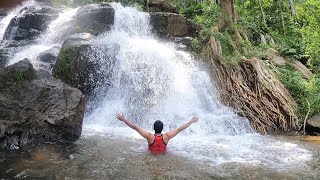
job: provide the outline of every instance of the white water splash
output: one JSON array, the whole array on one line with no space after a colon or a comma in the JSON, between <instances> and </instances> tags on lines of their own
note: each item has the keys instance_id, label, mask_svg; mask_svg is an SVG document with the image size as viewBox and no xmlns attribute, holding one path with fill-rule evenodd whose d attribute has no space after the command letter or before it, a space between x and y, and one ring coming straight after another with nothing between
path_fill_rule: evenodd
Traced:
<instances>
[{"instance_id":1,"label":"white water splash","mask_svg":"<svg viewBox=\"0 0 320 180\"><path fill-rule=\"evenodd\" d=\"M2 40L5 33L6 29L10 22L12 18L13 18L19 14L22 9L27 7L35 5L35 1L31 0L29 1L25 1L27 2L22 3L22 5L18 6L10 11L4 18L0 20L0 40Z\"/></svg>"},{"instance_id":2,"label":"white water splash","mask_svg":"<svg viewBox=\"0 0 320 180\"><path fill-rule=\"evenodd\" d=\"M109 32L96 38L95 45L95 54L112 54L113 60L104 56L94 57L94 61L99 61L102 73L114 60L113 75L111 85L106 93L98 97L92 103L96 108L91 112L86 114L84 125L84 135L99 134L105 134L110 137L132 139L142 145L138 149L147 149L147 143L134 131L115 119L115 114L122 111L133 121L147 130L152 130L153 122L158 119L164 122L164 131L171 130L186 122L195 114L201 119L169 142L168 153L184 156L214 165L233 162L254 165L264 165L277 168L289 168L295 166L299 166L310 159L312 155L309 151L299 148L296 144L275 140L270 137L253 133L247 119L239 117L231 109L224 106L218 101L217 94L207 71L201 67L201 63L195 61L191 55L182 51L177 51L174 44L161 42L155 39L151 34L148 14L140 12L132 8L124 8L118 4L112 4L116 11L114 28Z\"/></svg>"}]
</instances>

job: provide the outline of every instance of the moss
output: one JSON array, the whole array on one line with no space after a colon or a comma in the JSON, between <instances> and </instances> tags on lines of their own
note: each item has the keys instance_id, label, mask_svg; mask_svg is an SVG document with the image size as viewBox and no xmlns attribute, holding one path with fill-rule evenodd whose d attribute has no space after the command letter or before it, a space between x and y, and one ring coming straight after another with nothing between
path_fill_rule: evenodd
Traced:
<instances>
[{"instance_id":1,"label":"moss","mask_svg":"<svg viewBox=\"0 0 320 180\"><path fill-rule=\"evenodd\" d=\"M58 76L63 76L67 75L70 71L71 70L70 57L70 53L68 49L61 51L55 67L54 70L54 75L58 78L60 77Z\"/></svg>"},{"instance_id":2,"label":"moss","mask_svg":"<svg viewBox=\"0 0 320 180\"><path fill-rule=\"evenodd\" d=\"M14 76L12 78L13 81L16 82L26 80L22 73L20 72L22 71L16 71Z\"/></svg>"}]
</instances>

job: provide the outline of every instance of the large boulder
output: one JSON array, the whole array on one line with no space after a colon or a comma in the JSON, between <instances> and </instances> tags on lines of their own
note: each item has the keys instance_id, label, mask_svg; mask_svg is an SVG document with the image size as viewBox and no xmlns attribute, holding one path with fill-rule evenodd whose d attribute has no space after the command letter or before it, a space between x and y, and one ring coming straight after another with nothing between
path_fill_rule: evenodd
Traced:
<instances>
[{"instance_id":1,"label":"large boulder","mask_svg":"<svg viewBox=\"0 0 320 180\"><path fill-rule=\"evenodd\" d=\"M309 134L316 135L320 135L320 113L319 113L315 115L314 116L307 120L306 128L306 132Z\"/></svg>"},{"instance_id":2,"label":"large boulder","mask_svg":"<svg viewBox=\"0 0 320 180\"><path fill-rule=\"evenodd\" d=\"M23 146L37 143L50 142L62 142L73 141L80 137L84 112L84 98L81 92L77 89L71 87L63 83L59 80L51 78L50 73L43 71L38 71L34 70L32 64L26 59L13 65L0 69L0 148L12 149L16 149Z\"/></svg>"},{"instance_id":3,"label":"large boulder","mask_svg":"<svg viewBox=\"0 0 320 180\"><path fill-rule=\"evenodd\" d=\"M79 89L88 97L95 94L98 88L102 86L106 87L110 85L110 78L113 72L113 67L115 63L115 56L117 49L111 49L103 45L94 45L90 43L91 35L86 33L79 34L75 34L66 39L61 49L56 63L53 68L52 73L54 77L60 79L65 83L71 86Z\"/></svg>"},{"instance_id":4,"label":"large boulder","mask_svg":"<svg viewBox=\"0 0 320 180\"><path fill-rule=\"evenodd\" d=\"M104 3L100 4L93 4L87 5L78 10L78 11L75 17L75 32L80 33L90 33L94 35L97 35L111 29L111 28L114 23L115 10L114 10L110 4L107 4Z\"/></svg>"},{"instance_id":5,"label":"large boulder","mask_svg":"<svg viewBox=\"0 0 320 180\"><path fill-rule=\"evenodd\" d=\"M148 10L151 12L165 12L174 13L178 13L176 6L171 3L167 0L149 0L148 3Z\"/></svg>"},{"instance_id":6,"label":"large boulder","mask_svg":"<svg viewBox=\"0 0 320 180\"><path fill-rule=\"evenodd\" d=\"M297 71L299 72L307 79L311 78L312 74L312 72L304 65L299 61L297 60L290 60L289 59L288 64L291 66Z\"/></svg>"},{"instance_id":7,"label":"large boulder","mask_svg":"<svg viewBox=\"0 0 320 180\"><path fill-rule=\"evenodd\" d=\"M30 40L34 39L47 29L48 26L50 22L54 19L58 17L58 11L55 9L49 6L41 6L35 5L33 6L27 7L21 10L21 11L18 16L12 18L5 32L3 39L4 40L8 41L9 40L15 40L19 41L24 40Z\"/></svg>"},{"instance_id":8,"label":"large boulder","mask_svg":"<svg viewBox=\"0 0 320 180\"><path fill-rule=\"evenodd\" d=\"M97 83L99 77L96 75L96 70L99 66L96 61L91 60L89 52L92 51L92 45L90 41L92 37L89 33L81 33L79 34L75 34L66 39L61 49L56 63L53 68L52 73L54 77L60 79L65 83L71 86L79 89L86 95L90 95L93 90L96 86L96 81Z\"/></svg>"},{"instance_id":9,"label":"large boulder","mask_svg":"<svg viewBox=\"0 0 320 180\"><path fill-rule=\"evenodd\" d=\"M153 31L161 37L167 37L168 35L182 37L187 36L191 37L195 37L200 30L202 29L201 26L190 21L181 15L173 13L168 13L159 12L155 13L151 13L150 21Z\"/></svg>"}]
</instances>

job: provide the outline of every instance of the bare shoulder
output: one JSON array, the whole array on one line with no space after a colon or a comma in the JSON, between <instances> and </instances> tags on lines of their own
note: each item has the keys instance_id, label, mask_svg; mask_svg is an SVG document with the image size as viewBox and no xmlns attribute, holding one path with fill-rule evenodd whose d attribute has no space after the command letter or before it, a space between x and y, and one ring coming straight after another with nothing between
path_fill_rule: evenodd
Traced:
<instances>
[{"instance_id":1,"label":"bare shoulder","mask_svg":"<svg viewBox=\"0 0 320 180\"><path fill-rule=\"evenodd\" d=\"M170 139L167 133L164 133L163 136L163 141L167 144L168 143Z\"/></svg>"}]
</instances>

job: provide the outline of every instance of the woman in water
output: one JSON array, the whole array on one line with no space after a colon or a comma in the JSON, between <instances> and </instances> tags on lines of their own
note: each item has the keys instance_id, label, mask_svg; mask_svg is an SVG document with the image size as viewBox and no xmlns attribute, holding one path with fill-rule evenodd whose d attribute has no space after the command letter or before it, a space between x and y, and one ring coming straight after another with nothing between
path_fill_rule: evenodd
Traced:
<instances>
[{"instance_id":1,"label":"woman in water","mask_svg":"<svg viewBox=\"0 0 320 180\"><path fill-rule=\"evenodd\" d=\"M148 140L149 149L151 152L158 153L165 153L166 151L166 147L170 139L174 137L183 130L187 128L192 124L198 121L198 117L195 116L189 121L178 128L172 131L163 134L161 133L163 129L163 124L160 120L155 121L154 126L155 134L152 134L141 128L133 123L127 119L125 117L123 114L117 114L116 116L118 120L122 121L126 124L131 128L135 130L143 137Z\"/></svg>"}]
</instances>

